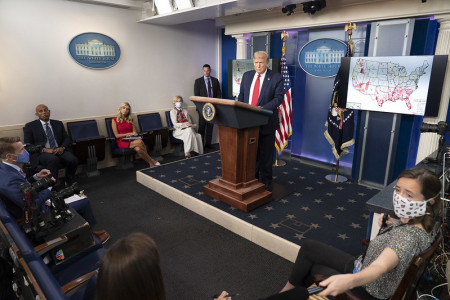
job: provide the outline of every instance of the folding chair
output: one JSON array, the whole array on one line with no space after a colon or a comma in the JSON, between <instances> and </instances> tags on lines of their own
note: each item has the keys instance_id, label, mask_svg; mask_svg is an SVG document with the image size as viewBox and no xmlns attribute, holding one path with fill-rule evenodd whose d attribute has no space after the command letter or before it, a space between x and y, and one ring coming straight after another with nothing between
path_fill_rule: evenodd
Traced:
<instances>
[{"instance_id":1,"label":"folding chair","mask_svg":"<svg viewBox=\"0 0 450 300\"><path fill-rule=\"evenodd\" d=\"M97 167L97 162L103 160L105 157L105 148L106 138L100 135L99 132L96 120L87 120L89 121L69 122L67 124L69 135L74 143L75 149L75 154L81 164L86 164L86 173L88 177L96 176L100 174L100 173Z\"/></svg>"}]
</instances>

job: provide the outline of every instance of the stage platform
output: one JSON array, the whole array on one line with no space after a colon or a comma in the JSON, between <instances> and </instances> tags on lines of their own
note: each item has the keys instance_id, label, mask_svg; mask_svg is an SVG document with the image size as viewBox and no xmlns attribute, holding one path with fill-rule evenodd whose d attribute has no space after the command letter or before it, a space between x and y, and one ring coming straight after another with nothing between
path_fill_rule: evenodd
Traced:
<instances>
[{"instance_id":1,"label":"stage platform","mask_svg":"<svg viewBox=\"0 0 450 300\"><path fill-rule=\"evenodd\" d=\"M257 244L290 261L294 262L303 240L308 238L321 241L356 255L364 251L359 240L366 237L369 214L364 204L378 191L350 181L343 183L333 183L324 178L331 173L326 170L301 163L295 159L289 160L285 166L273 168L274 183L286 187L291 193L246 213L210 197L203 193L203 187L210 180L221 176L221 167L220 152L216 151L203 155L166 164L150 169L144 169L136 172L137 181L147 187L190 210Z\"/></svg>"}]
</instances>

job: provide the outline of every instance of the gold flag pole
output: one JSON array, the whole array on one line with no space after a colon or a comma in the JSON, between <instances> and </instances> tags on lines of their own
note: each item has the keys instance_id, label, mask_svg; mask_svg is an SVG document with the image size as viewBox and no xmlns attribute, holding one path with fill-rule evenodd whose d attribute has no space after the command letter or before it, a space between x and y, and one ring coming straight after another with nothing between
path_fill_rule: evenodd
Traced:
<instances>
[{"instance_id":1,"label":"gold flag pole","mask_svg":"<svg viewBox=\"0 0 450 300\"><path fill-rule=\"evenodd\" d=\"M275 162L274 160L273 166L276 167L285 166L286 164L286 162L278 159L278 153L276 149L275 152ZM282 51L282 55L285 55L285 45L286 41L289 36L289 35L287 31L283 31L281 34L281 38L283 42Z\"/></svg>"},{"instance_id":2,"label":"gold flag pole","mask_svg":"<svg viewBox=\"0 0 450 300\"><path fill-rule=\"evenodd\" d=\"M344 30L346 33L348 30L348 43L350 50L349 56L353 56L354 50L354 44L351 38L352 32L352 30L356 30L356 24L350 21L345 25ZM335 174L333 175L326 175L325 178L330 181L334 183L345 182L348 180L345 176L339 175L339 167L340 157L338 157L336 163L336 167Z\"/></svg>"}]
</instances>

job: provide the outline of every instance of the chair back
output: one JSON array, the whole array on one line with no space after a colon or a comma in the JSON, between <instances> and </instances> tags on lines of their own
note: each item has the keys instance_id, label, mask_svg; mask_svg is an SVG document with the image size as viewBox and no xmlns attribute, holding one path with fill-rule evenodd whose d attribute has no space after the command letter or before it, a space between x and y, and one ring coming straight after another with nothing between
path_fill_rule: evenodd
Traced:
<instances>
[{"instance_id":1,"label":"chair back","mask_svg":"<svg viewBox=\"0 0 450 300\"><path fill-rule=\"evenodd\" d=\"M67 126L70 137L75 144L75 153L80 163L86 163L91 161L91 165L94 159L100 161L105 158L105 137L100 135L99 132L96 120L86 120L88 121L68 122ZM96 161L92 166L93 169L97 170Z\"/></svg>"},{"instance_id":2,"label":"chair back","mask_svg":"<svg viewBox=\"0 0 450 300\"><path fill-rule=\"evenodd\" d=\"M170 116L170 111L166 111L165 113L166 119L168 126L168 127L173 128L173 124L171 119Z\"/></svg>"},{"instance_id":3,"label":"chair back","mask_svg":"<svg viewBox=\"0 0 450 300\"><path fill-rule=\"evenodd\" d=\"M105 118L105 122L108 136L110 138L114 138L115 140L115 136L114 133L112 129L112 117L108 117L110 118Z\"/></svg>"},{"instance_id":4,"label":"chair back","mask_svg":"<svg viewBox=\"0 0 450 300\"><path fill-rule=\"evenodd\" d=\"M134 149L122 149L118 147L114 133L112 129L112 117L108 117L110 118L105 118L106 127L108 135L108 140L110 141L111 151L113 155L111 156L115 157L132 154L136 153Z\"/></svg>"},{"instance_id":5,"label":"chair back","mask_svg":"<svg viewBox=\"0 0 450 300\"><path fill-rule=\"evenodd\" d=\"M423 274L433 254L436 250L439 245L442 241L443 235L443 228L441 227L434 241L431 246L419 254L414 257L404 276L391 299L391 300L410 299L414 299L419 282L423 276Z\"/></svg>"},{"instance_id":6,"label":"chair back","mask_svg":"<svg viewBox=\"0 0 450 300\"><path fill-rule=\"evenodd\" d=\"M141 131L144 132L166 128L162 124L161 118L159 113L148 113L150 114L145 114L137 115L139 126Z\"/></svg>"},{"instance_id":7,"label":"chair back","mask_svg":"<svg viewBox=\"0 0 450 300\"><path fill-rule=\"evenodd\" d=\"M167 123L169 128L173 128L173 123L170 116L170 111L166 111L165 114ZM178 144L183 143L183 141L174 137L173 138L173 134L171 131L170 136L173 143Z\"/></svg>"},{"instance_id":8,"label":"chair back","mask_svg":"<svg viewBox=\"0 0 450 300\"><path fill-rule=\"evenodd\" d=\"M102 137L104 136L100 136L96 120L88 120L86 121L72 122L68 122L67 125L67 129L68 127L69 134L73 142L77 142L77 141L96 138Z\"/></svg>"}]
</instances>

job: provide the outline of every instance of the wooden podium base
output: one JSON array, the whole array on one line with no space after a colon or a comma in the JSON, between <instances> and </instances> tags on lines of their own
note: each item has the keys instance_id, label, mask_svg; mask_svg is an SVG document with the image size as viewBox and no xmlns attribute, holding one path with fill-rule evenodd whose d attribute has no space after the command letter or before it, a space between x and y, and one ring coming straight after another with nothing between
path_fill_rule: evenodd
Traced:
<instances>
[{"instance_id":1,"label":"wooden podium base","mask_svg":"<svg viewBox=\"0 0 450 300\"><path fill-rule=\"evenodd\" d=\"M256 179L246 184L237 185L228 182L220 178L209 181L209 184L204 186L203 190L205 194L219 200L243 211L248 212L271 201L272 199L272 193L265 190L265 185L257 181Z\"/></svg>"}]
</instances>

